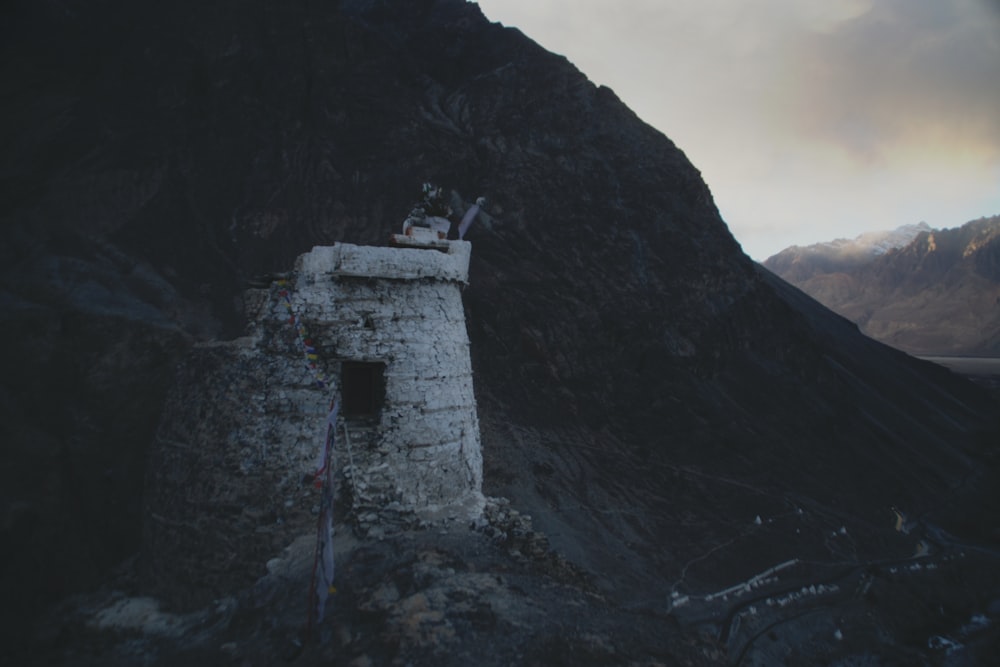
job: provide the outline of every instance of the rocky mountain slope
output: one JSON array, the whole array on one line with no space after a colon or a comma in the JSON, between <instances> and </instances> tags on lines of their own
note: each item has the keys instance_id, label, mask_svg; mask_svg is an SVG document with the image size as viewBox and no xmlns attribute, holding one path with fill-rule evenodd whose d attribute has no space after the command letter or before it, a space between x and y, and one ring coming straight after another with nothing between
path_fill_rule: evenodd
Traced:
<instances>
[{"instance_id":1,"label":"rocky mountain slope","mask_svg":"<svg viewBox=\"0 0 1000 667\"><path fill-rule=\"evenodd\" d=\"M854 242L823 244L801 248L789 248L767 259L763 265L840 314L857 323L866 334L912 354L1000 356L1000 227L1000 215L969 222L957 228L940 230L921 229L911 226L896 231L912 233L911 241L897 245L886 252L872 252L871 240L860 237Z\"/></svg>"},{"instance_id":2,"label":"rocky mountain slope","mask_svg":"<svg viewBox=\"0 0 1000 667\"><path fill-rule=\"evenodd\" d=\"M565 61L460 0L302 2L230 1L156 3L47 1L9 4L0 61L5 89L0 160L3 370L1 386L4 646L21 664L268 664L297 656L302 664L467 664L471 654L482 664L772 664L776 658L929 661L940 655L927 642L949 635L973 656L996 647L995 629L961 636L962 625L1000 597L995 558L997 406L973 384L865 338L851 324L752 264L729 234L699 173L675 145ZM331 622L302 648L292 640L301 627L309 536L258 568L259 583L248 590L220 591L219 606L185 614L100 589L102 584L136 597L148 589L128 560L139 548L146 451L160 419L174 367L193 342L236 337L246 321L242 290L262 274L291 269L295 256L320 243L379 243L396 230L426 179L446 186L457 209L486 194L490 212L469 231L473 255L465 301L483 443L485 492L510 499L480 524L410 532L370 541L340 525L338 599ZM43 614L50 602L86 592Z\"/></svg>"}]
</instances>

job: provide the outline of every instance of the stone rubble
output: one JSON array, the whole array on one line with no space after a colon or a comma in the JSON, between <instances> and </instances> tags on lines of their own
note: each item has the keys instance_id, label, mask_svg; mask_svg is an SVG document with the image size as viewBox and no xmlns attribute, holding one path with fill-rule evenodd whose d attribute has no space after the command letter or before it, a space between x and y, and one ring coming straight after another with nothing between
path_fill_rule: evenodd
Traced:
<instances>
[{"instance_id":1,"label":"stone rubble","mask_svg":"<svg viewBox=\"0 0 1000 667\"><path fill-rule=\"evenodd\" d=\"M313 479L328 432L334 437L335 516L348 518L360 535L378 539L401 530L481 517L484 509L479 427L461 290L467 280L470 243L455 240L427 248L362 247L345 244L317 248L298 259L291 278L247 293L248 312L257 313L243 339L196 346L179 370L150 458L143 564L150 591L181 607L191 607L255 581L267 560L301 534L312 532L321 499ZM360 368L368 384L351 386L343 371L348 363ZM327 416L334 399L340 401L340 418L331 428ZM523 540L520 527L513 539Z\"/></svg>"}]
</instances>

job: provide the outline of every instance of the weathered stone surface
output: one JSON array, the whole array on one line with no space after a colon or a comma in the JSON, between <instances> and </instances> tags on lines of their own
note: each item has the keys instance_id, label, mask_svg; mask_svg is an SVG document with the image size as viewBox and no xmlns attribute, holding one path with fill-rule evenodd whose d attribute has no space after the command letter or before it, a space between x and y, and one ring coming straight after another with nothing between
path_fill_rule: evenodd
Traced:
<instances>
[{"instance_id":1,"label":"weathered stone surface","mask_svg":"<svg viewBox=\"0 0 1000 667\"><path fill-rule=\"evenodd\" d=\"M701 648L718 649L719 628L743 601L719 601L701 617L663 617L672 596L717 593L795 557L815 564L781 584L795 590L821 582L837 562L860 568L912 554L923 539L942 557L960 549L943 528L983 544L996 539L996 405L964 381L863 338L852 325L756 269L728 233L697 170L677 147L563 59L483 17L475 4L454 0L411 0L279 3L261 0L55 3L12 2L0 63L6 103L0 164L2 288L26 305L17 326L4 329L4 442L19 443L9 461L3 526L23 550L5 571L26 582L4 596L18 612L49 595L46 563L93 568L94 577L73 576L60 593L107 572L106 544L123 554L139 542L127 508L139 506L139 483L95 509L106 461L141 470L177 348L139 337L111 316L138 297L191 338L233 340L263 300L241 298L247 280L292 267L295 257L318 245L380 243L398 229L425 179L444 185L457 212L483 194L491 204L465 237L473 244L465 300L484 456L484 486L489 494L508 497L564 558L592 574L602 600L561 588L549 597L545 579L507 580L505 600L546 604L542 632L488 630L489 613L448 620L468 642L434 655L393 652L383 615L366 616L349 603L340 619L351 633L348 661L468 664L484 646L497 649L495 662L643 663L709 660ZM375 533L396 492L372 472L368 537L339 533L356 596L367 599L389 576L403 600L426 590L422 582L407 583L414 552L444 548L476 571L509 572L519 561L504 550L495 561L463 532ZM297 580L253 623L235 624L222 653L195 640L168 656L186 664L285 659L272 630L301 623L303 588ZM928 632L945 632L940 618L912 604L925 590L902 588L879 599L882 628L911 651L896 663L927 654ZM137 260L109 274L91 265L56 290L37 272L47 255L72 256L83 239ZM44 481L61 460L59 505L84 540L35 542L23 498L55 498ZM928 580L954 621L997 599L989 562L955 587L945 578ZM94 306L85 336L61 318L73 294ZM838 599L816 614L864 619L867 608ZM910 534L896 533L892 505L919 519ZM67 631L57 649L91 648L86 636ZM263 352L282 356L292 340L262 338ZM246 404L222 397L237 432ZM264 515L237 518L247 529L269 523ZM12 640L28 636L24 623L4 626ZM796 626L799 607L774 622ZM118 365L129 354L150 362ZM606 637L628 637L609 651Z\"/></svg>"},{"instance_id":2,"label":"weathered stone surface","mask_svg":"<svg viewBox=\"0 0 1000 667\"><path fill-rule=\"evenodd\" d=\"M482 487L482 457L467 333L461 296L469 260L469 243L452 240L447 254L428 249L365 247L339 244L331 251L319 247L298 260L294 308L305 317L313 340L327 362L366 361L384 363L384 404L380 406L372 436L379 454L378 463L388 464L406 505L422 511L447 511L449 505L475 504ZM355 459L358 466L371 467L377 462Z\"/></svg>"},{"instance_id":3,"label":"weathered stone surface","mask_svg":"<svg viewBox=\"0 0 1000 667\"><path fill-rule=\"evenodd\" d=\"M179 371L151 451L146 489L143 562L148 591L186 609L245 588L262 575L265 563L299 535L311 532L319 495L307 482L316 469L328 432L327 414L334 399L345 405L344 418L333 426L337 442L334 465L343 472L339 514L352 515L366 533L377 523L405 525L423 519L478 516L482 510L482 458L468 341L461 297L469 256L469 243L453 240L447 255L438 251L345 245L315 248L297 261L294 280L247 297L256 303L257 318L250 323L250 335L231 342L198 344ZM376 361L381 402L360 426L339 393L349 391L341 364Z\"/></svg>"},{"instance_id":4,"label":"weathered stone surface","mask_svg":"<svg viewBox=\"0 0 1000 667\"><path fill-rule=\"evenodd\" d=\"M304 371L300 352L291 344L284 355L260 354L249 339L229 344L211 344L195 347L181 366L168 399L161 425L151 449L145 494L143 576L149 591L185 609L205 604L238 587L250 585L265 572L264 564L297 536L316 524L312 510L319 496L305 477L313 472L325 438L325 421L329 398L325 392L312 388L315 379Z\"/></svg>"},{"instance_id":5,"label":"weathered stone surface","mask_svg":"<svg viewBox=\"0 0 1000 667\"><path fill-rule=\"evenodd\" d=\"M408 280L426 278L467 283L470 254L470 243L453 241L440 243L440 249L446 252L426 252L427 247L421 248L417 247L397 248L343 244L316 247L298 259L300 279L308 284L321 283L333 275Z\"/></svg>"}]
</instances>

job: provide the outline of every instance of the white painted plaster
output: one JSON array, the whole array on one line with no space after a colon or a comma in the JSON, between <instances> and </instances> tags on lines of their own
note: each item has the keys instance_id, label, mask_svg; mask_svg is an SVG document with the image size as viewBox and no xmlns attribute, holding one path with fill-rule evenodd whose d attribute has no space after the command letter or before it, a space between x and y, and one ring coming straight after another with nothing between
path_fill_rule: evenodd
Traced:
<instances>
[{"instance_id":1,"label":"white painted plaster","mask_svg":"<svg viewBox=\"0 0 1000 667\"><path fill-rule=\"evenodd\" d=\"M481 511L482 456L467 332L460 292L467 279L471 244L463 241L445 242L447 253L432 249L366 247L343 244L315 248L297 261L293 305L323 355L326 369L337 375L341 361L377 361L385 364L385 402L372 433L352 440L371 443L363 448L354 446L352 480L365 486L366 493L401 501L419 513L448 513L452 507L460 514Z\"/></svg>"}]
</instances>

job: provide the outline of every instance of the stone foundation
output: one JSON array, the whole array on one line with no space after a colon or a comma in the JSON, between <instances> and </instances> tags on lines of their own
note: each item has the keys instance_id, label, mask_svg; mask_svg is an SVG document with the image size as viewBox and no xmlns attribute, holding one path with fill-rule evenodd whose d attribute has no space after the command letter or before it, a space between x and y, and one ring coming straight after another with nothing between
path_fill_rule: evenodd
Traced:
<instances>
[{"instance_id":1,"label":"stone foundation","mask_svg":"<svg viewBox=\"0 0 1000 667\"><path fill-rule=\"evenodd\" d=\"M198 346L180 367L152 450L147 483L143 563L148 589L180 607L193 607L251 583L264 573L266 561L299 535L314 531L320 493L310 482L326 438L329 404L336 397L343 408L336 426L337 521L352 518L368 532L450 518L468 519L482 514L482 462L468 339L460 293L467 278L469 243L439 242L428 248L380 248L343 245L317 248L297 260L294 279L246 294L249 311L257 313L245 339Z\"/></svg>"}]
</instances>

